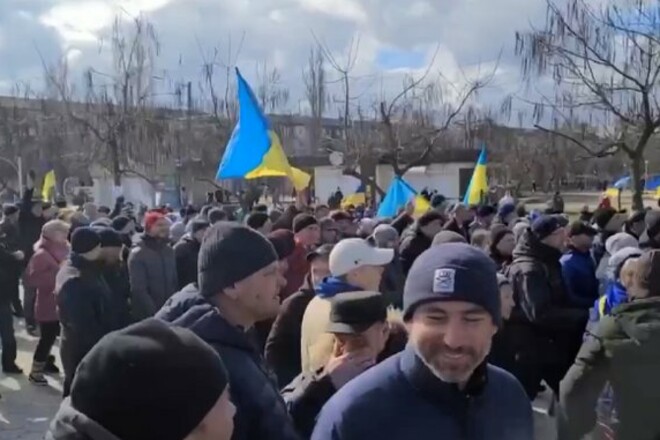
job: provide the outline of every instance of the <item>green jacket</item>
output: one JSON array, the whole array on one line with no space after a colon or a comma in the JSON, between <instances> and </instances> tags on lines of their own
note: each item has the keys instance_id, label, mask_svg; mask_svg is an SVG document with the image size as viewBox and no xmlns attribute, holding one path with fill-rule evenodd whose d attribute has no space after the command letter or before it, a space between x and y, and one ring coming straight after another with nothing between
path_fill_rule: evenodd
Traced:
<instances>
[{"instance_id":1,"label":"green jacket","mask_svg":"<svg viewBox=\"0 0 660 440\"><path fill-rule=\"evenodd\" d=\"M618 440L660 440L660 298L654 297L623 304L615 308L610 316L603 317L592 334L588 334L575 362L561 383L560 410L557 418L559 439L564 440L580 439L594 428L596 420L595 408L598 398L606 383L610 383L614 391L614 402L619 422L616 428Z\"/></svg>"}]
</instances>

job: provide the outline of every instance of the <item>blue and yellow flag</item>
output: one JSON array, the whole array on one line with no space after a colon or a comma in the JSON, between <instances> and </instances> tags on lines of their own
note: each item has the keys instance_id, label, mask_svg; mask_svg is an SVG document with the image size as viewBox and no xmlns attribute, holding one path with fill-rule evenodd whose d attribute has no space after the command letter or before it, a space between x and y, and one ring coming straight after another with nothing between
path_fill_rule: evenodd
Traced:
<instances>
[{"instance_id":1,"label":"blue and yellow flag","mask_svg":"<svg viewBox=\"0 0 660 440\"><path fill-rule=\"evenodd\" d=\"M50 200L51 191L55 189L56 185L56 176L54 170L50 170L45 176L44 178L42 190L42 197L44 201Z\"/></svg>"},{"instance_id":2,"label":"blue and yellow flag","mask_svg":"<svg viewBox=\"0 0 660 440\"><path fill-rule=\"evenodd\" d=\"M406 182L400 176L396 176L391 183L385 196L381 202L376 216L383 218L392 217L397 215L400 209L404 207L409 201L414 200L415 205L414 216L418 217L424 214L431 208L430 204L424 197L420 195Z\"/></svg>"},{"instance_id":3,"label":"blue and yellow flag","mask_svg":"<svg viewBox=\"0 0 660 440\"><path fill-rule=\"evenodd\" d=\"M467 190L464 197L463 203L467 205L478 205L483 202L489 191L487 177L487 153L485 145L481 151Z\"/></svg>"},{"instance_id":4,"label":"blue and yellow flag","mask_svg":"<svg viewBox=\"0 0 660 440\"><path fill-rule=\"evenodd\" d=\"M227 145L216 175L216 180L238 178L252 179L262 177L280 176L289 178L298 192L309 186L310 175L296 168L291 167L284 152L278 135L271 129L270 125L250 87L236 68L238 87L239 118L237 124Z\"/></svg>"},{"instance_id":5,"label":"blue and yellow flag","mask_svg":"<svg viewBox=\"0 0 660 440\"><path fill-rule=\"evenodd\" d=\"M366 205L366 189L365 184L361 183L355 192L344 197L341 203L341 207L344 208L349 207L347 206L352 205L356 207L360 205Z\"/></svg>"}]
</instances>

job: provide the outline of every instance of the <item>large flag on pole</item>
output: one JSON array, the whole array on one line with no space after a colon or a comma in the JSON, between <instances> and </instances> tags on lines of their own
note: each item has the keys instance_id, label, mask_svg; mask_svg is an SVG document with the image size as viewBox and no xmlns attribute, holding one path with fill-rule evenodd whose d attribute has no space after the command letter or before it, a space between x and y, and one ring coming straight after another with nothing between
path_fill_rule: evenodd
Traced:
<instances>
[{"instance_id":1,"label":"large flag on pole","mask_svg":"<svg viewBox=\"0 0 660 440\"><path fill-rule=\"evenodd\" d=\"M296 190L300 191L309 186L310 175L290 165L282 147L279 137L272 129L253 92L248 84L236 68L238 87L239 119L228 143L218 169L216 179L242 178L249 179L274 176L288 177L292 182Z\"/></svg>"},{"instance_id":2,"label":"large flag on pole","mask_svg":"<svg viewBox=\"0 0 660 440\"><path fill-rule=\"evenodd\" d=\"M406 182L400 176L396 176L391 183L385 196L381 202L377 214L378 217L393 217L397 215L400 209L404 207L409 201L413 200L415 204L414 216L418 217L422 215L430 209L430 203L424 197L420 195Z\"/></svg>"},{"instance_id":3,"label":"large flag on pole","mask_svg":"<svg viewBox=\"0 0 660 440\"><path fill-rule=\"evenodd\" d=\"M469 205L478 205L483 202L488 193L487 170L487 152L485 146L483 146L477 162L467 190L464 197L463 203Z\"/></svg>"}]
</instances>

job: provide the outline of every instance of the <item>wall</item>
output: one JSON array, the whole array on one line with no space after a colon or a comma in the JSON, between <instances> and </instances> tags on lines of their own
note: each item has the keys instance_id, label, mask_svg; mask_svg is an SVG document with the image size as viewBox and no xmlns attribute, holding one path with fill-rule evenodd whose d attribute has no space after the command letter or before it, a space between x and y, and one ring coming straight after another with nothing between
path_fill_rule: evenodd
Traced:
<instances>
[{"instance_id":1,"label":"wall","mask_svg":"<svg viewBox=\"0 0 660 440\"><path fill-rule=\"evenodd\" d=\"M141 177L125 176L121 178L121 186L115 189L114 180L110 173L97 166L92 165L90 171L94 184L92 194L94 201L97 205L104 205L109 207L113 207L117 196L123 195L127 201L133 202L134 204L143 203L149 207L153 207L155 202L155 190L152 185Z\"/></svg>"},{"instance_id":2,"label":"wall","mask_svg":"<svg viewBox=\"0 0 660 440\"><path fill-rule=\"evenodd\" d=\"M314 167L315 195L321 203L325 204L330 196L335 193L338 186L345 196L354 193L359 187L361 183L360 180L350 176L343 175L341 168L329 166Z\"/></svg>"},{"instance_id":3,"label":"wall","mask_svg":"<svg viewBox=\"0 0 660 440\"><path fill-rule=\"evenodd\" d=\"M405 174L404 179L419 192L426 187L430 190L438 190L439 193L450 199L458 199L460 195L460 169L474 169L474 163L458 163L435 163L428 166L424 166L416 167L410 170ZM376 172L376 177L378 185L386 192L392 181L394 174L392 167L388 165L378 165Z\"/></svg>"}]
</instances>

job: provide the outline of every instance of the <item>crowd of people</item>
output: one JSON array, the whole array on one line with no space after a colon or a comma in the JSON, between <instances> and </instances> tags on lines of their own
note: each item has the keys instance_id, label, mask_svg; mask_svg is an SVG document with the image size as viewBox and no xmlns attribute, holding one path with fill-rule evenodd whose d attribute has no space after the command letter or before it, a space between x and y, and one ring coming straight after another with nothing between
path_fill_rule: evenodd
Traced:
<instances>
[{"instance_id":1,"label":"crowd of people","mask_svg":"<svg viewBox=\"0 0 660 440\"><path fill-rule=\"evenodd\" d=\"M545 212L530 212L507 196L497 205L468 206L433 197L432 209L415 219L412 203L392 219L374 219L364 207L331 210L326 206L290 206L282 211L259 204L241 220L220 204L183 208L178 214L165 206L138 214L121 196L112 210L89 203L77 210L37 199L29 182L21 203L4 205L0 231L0 332L4 373L24 374L17 365L13 318L24 319L29 333L39 337L28 378L36 386L49 386L47 376L61 372L51 352L59 336L64 399L46 437L53 440L245 440L306 439L323 440L445 438L528 440L534 437L532 402L543 390L553 391L559 439L576 440L596 429L621 439L652 440L660 437L660 389L653 378L660 365L660 212L651 211L625 215L605 206L572 222L554 204Z\"/></svg>"}]
</instances>

